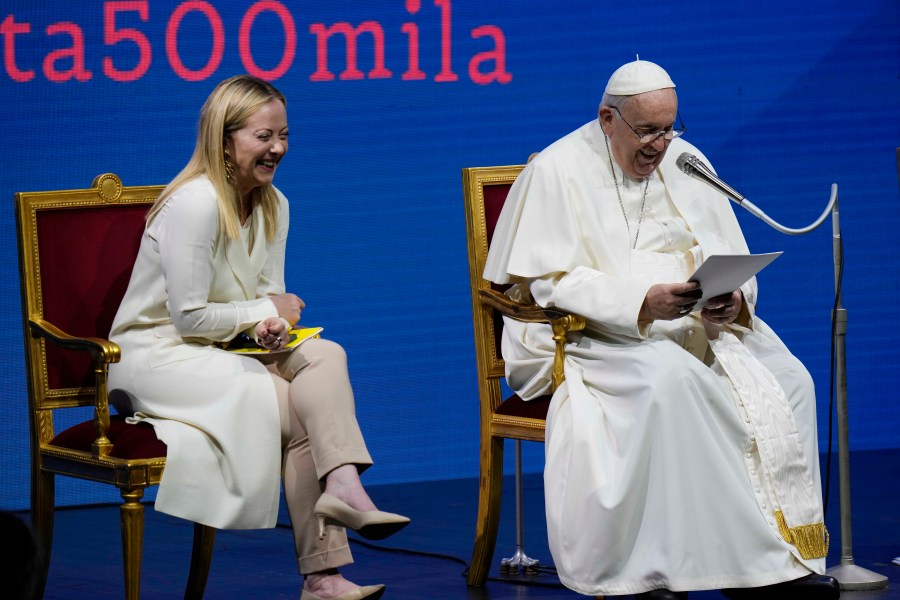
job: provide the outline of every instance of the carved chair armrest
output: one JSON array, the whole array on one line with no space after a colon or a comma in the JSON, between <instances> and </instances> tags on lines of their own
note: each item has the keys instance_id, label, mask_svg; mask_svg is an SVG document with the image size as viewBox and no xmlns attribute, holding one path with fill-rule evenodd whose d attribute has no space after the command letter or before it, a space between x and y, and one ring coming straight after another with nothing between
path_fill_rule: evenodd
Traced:
<instances>
[{"instance_id":1,"label":"carved chair armrest","mask_svg":"<svg viewBox=\"0 0 900 600\"><path fill-rule=\"evenodd\" d=\"M97 436L92 445L92 452L95 457L109 456L113 446L107 435L109 428L109 411L107 382L108 364L119 362L121 355L121 351L118 345L106 339L90 337L77 337L68 334L46 320L38 318L29 318L29 325L32 336L45 339L65 349L88 352L94 360L95 389L93 422Z\"/></svg>"},{"instance_id":2,"label":"carved chair armrest","mask_svg":"<svg viewBox=\"0 0 900 600\"><path fill-rule=\"evenodd\" d=\"M483 289L479 291L482 303L492 307L503 315L524 322L550 323L552 329L555 348L552 377L552 391L556 390L565 379L564 370L565 347L568 332L584 330L586 322L583 316L553 308L544 308L534 304L522 304L514 301L505 295L493 289Z\"/></svg>"},{"instance_id":3,"label":"carved chair armrest","mask_svg":"<svg viewBox=\"0 0 900 600\"><path fill-rule=\"evenodd\" d=\"M504 294L492 289L483 289L479 291L482 303L490 306L504 315L523 322L538 322L549 323L553 320L564 317L571 313L555 308L546 309L535 304L524 304L516 302Z\"/></svg>"},{"instance_id":4,"label":"carved chair armrest","mask_svg":"<svg viewBox=\"0 0 900 600\"><path fill-rule=\"evenodd\" d=\"M47 339L66 349L89 352L93 358L107 364L119 362L121 355L118 345L106 339L90 337L76 337L68 334L46 320L38 318L30 318L29 323L32 335L36 337Z\"/></svg>"}]
</instances>

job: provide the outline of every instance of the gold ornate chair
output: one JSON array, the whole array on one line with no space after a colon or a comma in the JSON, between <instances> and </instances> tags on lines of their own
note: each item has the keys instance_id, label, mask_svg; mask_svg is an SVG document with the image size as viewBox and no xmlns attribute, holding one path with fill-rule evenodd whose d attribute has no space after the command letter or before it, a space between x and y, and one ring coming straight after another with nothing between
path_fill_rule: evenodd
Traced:
<instances>
[{"instance_id":1,"label":"gold ornate chair","mask_svg":"<svg viewBox=\"0 0 900 600\"><path fill-rule=\"evenodd\" d=\"M45 575L35 598L42 598L52 542L56 474L115 485L124 499L120 511L126 600L139 599L144 507L141 501L145 488L159 483L165 466L166 446L157 439L151 426L127 424L121 416L110 416L107 394L107 366L121 359L119 346L105 339L128 283L141 238L145 213L163 187L124 187L118 177L108 173L95 178L90 189L15 193L15 202L25 358L28 385L31 449L31 523L45 558ZM203 598L215 537L215 529L195 523L193 551L185 598ZM57 429L60 423L73 425Z\"/></svg>"},{"instance_id":2,"label":"gold ornate chair","mask_svg":"<svg viewBox=\"0 0 900 600\"><path fill-rule=\"evenodd\" d=\"M463 184L466 213L468 249L480 407L480 425L481 441L479 498L475 541L467 578L468 585L482 585L486 580L495 548L499 523L502 487L504 439L544 442L545 422L551 395L526 402L516 395L503 399L500 380L505 376L504 362L500 353L500 338L504 315L521 321L550 323L553 329L556 351L553 370L553 390L563 381L564 346L567 340L567 332L583 329L585 323L582 317L560 311L516 303L503 294L503 289L482 277L489 246L495 226L510 188L524 166L463 168ZM522 484L517 476L517 487Z\"/></svg>"}]
</instances>

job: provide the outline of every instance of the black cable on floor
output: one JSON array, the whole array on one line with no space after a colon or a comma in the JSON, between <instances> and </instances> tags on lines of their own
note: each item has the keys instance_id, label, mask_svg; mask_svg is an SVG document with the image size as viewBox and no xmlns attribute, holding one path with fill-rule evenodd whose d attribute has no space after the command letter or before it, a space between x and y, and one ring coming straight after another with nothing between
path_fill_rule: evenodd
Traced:
<instances>
[{"instance_id":1,"label":"black cable on floor","mask_svg":"<svg viewBox=\"0 0 900 600\"><path fill-rule=\"evenodd\" d=\"M348 542L370 549L381 552L438 559L457 563L463 565L461 576L466 577L470 568L467 562L459 557L447 554L385 546L362 539L348 535ZM512 578L496 577L488 577L486 581L505 583L535 587L564 588L562 584L558 582L553 583L537 581L531 581L526 579L518 580ZM536 575L549 574L556 576L557 572L554 566L540 566L535 568L531 568ZM277 528L292 529L290 524L277 523ZM525 573L524 577L529 576Z\"/></svg>"},{"instance_id":2,"label":"black cable on floor","mask_svg":"<svg viewBox=\"0 0 900 600\"><path fill-rule=\"evenodd\" d=\"M373 550L385 552L447 560L464 565L461 576L466 578L470 567L466 561L458 557L445 554L399 548L392 548L379 545L351 536L347 536L350 542ZM487 577L487 581L537 587L564 588L558 581L554 583L524 579L518 580L511 577ZM550 574L556 576L557 572L555 567L538 566L530 568L535 575ZM529 576L526 572L523 577Z\"/></svg>"}]
</instances>

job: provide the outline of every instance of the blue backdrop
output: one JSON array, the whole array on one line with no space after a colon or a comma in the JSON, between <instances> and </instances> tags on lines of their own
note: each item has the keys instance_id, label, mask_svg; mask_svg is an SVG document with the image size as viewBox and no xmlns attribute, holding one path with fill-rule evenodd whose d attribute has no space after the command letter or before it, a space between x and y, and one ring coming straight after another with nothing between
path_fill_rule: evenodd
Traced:
<instances>
[{"instance_id":1,"label":"blue backdrop","mask_svg":"<svg viewBox=\"0 0 900 600\"><path fill-rule=\"evenodd\" d=\"M852 449L900 447L897 346L890 326L896 310L898 264L898 178L895 148L900 145L900 6L896 0L823 1L659 2L463 0L304 1L162 0L67 2L14 0L0 10L3 64L0 74L0 133L6 149L0 179L6 209L0 212L0 311L6 316L10 342L0 347L0 508L24 508L28 502L26 403L12 193L88 186L95 175L114 171L128 185L165 183L183 166L192 151L198 108L218 80L243 71L271 79L287 95L292 145L275 181L293 203L287 282L307 303L303 321L319 326L348 349L360 419L377 466L365 475L369 484L476 476L478 461L478 410L460 174L464 166L515 164L593 117L608 74L637 55L665 66L676 83L688 138L708 155L722 176L776 219L798 228L819 216L833 183L839 184L845 251L844 305L848 310L847 350ZM760 312L811 370L820 392L820 443L825 449L833 276L829 225L800 238L782 236L744 212L738 214L753 252L784 250L786 254L760 275ZM65 483L57 489L60 504L114 500L116 495L92 484ZM526 445L526 470L542 469L542 445Z\"/></svg>"}]
</instances>

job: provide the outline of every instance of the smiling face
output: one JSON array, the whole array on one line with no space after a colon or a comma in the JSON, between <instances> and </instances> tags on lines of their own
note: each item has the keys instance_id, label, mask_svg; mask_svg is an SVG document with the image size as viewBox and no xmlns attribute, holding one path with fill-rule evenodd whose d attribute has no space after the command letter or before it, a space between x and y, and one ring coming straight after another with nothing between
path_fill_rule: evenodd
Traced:
<instances>
[{"instance_id":1,"label":"smiling face","mask_svg":"<svg viewBox=\"0 0 900 600\"><path fill-rule=\"evenodd\" d=\"M225 143L225 149L234 167L233 184L244 199L253 189L272 183L277 165L288 149L288 129L285 104L274 98L264 104L245 121L242 127L228 136Z\"/></svg>"},{"instance_id":2,"label":"smiling face","mask_svg":"<svg viewBox=\"0 0 900 600\"><path fill-rule=\"evenodd\" d=\"M671 141L661 136L649 143L642 144L635 132L642 134L661 131L672 126L676 118L677 108L677 99L674 89L668 88L632 96L619 107L619 112L608 106L602 106L599 111L600 123L609 140L613 158L627 176L640 180L651 174L661 162Z\"/></svg>"}]
</instances>

